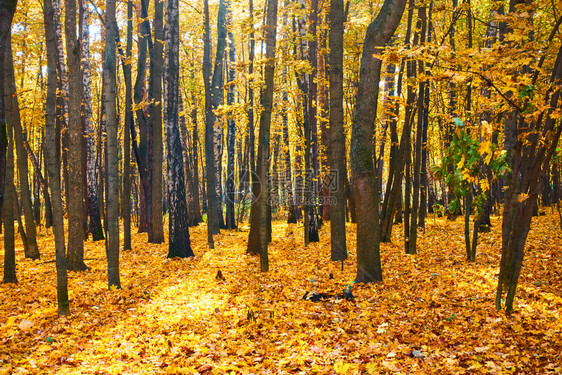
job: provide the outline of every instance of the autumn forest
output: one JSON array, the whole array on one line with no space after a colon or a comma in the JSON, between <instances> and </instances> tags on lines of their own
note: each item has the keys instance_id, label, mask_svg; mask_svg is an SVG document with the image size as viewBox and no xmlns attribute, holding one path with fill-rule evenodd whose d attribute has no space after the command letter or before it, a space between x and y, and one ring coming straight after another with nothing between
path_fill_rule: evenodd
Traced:
<instances>
[{"instance_id":1,"label":"autumn forest","mask_svg":"<svg viewBox=\"0 0 562 375\"><path fill-rule=\"evenodd\" d=\"M475 374L562 373L562 143L562 2L551 0L0 0L0 197L3 282L0 286L0 374L240 374L253 373L348 374L420 373Z\"/></svg>"}]
</instances>

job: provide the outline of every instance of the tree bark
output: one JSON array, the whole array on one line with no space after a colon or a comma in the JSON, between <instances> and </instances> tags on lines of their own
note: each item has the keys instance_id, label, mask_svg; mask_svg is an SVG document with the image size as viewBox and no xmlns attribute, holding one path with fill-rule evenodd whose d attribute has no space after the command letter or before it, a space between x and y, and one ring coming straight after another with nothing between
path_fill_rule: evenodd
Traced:
<instances>
[{"instance_id":1,"label":"tree bark","mask_svg":"<svg viewBox=\"0 0 562 375\"><path fill-rule=\"evenodd\" d=\"M330 169L330 177L334 183L329 191L330 198L333 198L333 203L330 207L331 233L331 261L342 261L347 258L345 216L345 180L346 176L344 115L343 108L343 54L344 14L344 0L332 0L330 11L330 26L329 43L330 51L329 60L330 72L329 77L330 103L329 122L328 165Z\"/></svg>"},{"instance_id":2,"label":"tree bark","mask_svg":"<svg viewBox=\"0 0 562 375\"><path fill-rule=\"evenodd\" d=\"M380 259L379 200L378 192L376 188L372 143L374 131L374 120L376 116L381 69L382 61L375 56L382 53L382 49L388 42L394 33L400 21L406 4L406 0L386 0L375 20L368 26L362 53L360 75L357 97L357 106L352 126L351 151L351 162L354 194L357 207L357 282L367 282L382 281L382 269Z\"/></svg>"},{"instance_id":3,"label":"tree bark","mask_svg":"<svg viewBox=\"0 0 562 375\"><path fill-rule=\"evenodd\" d=\"M235 148L236 124L232 113L229 112L227 122L227 170L226 193L226 229L236 229L235 212L235 194L234 190L235 186ZM236 62L235 55L235 46L233 33L229 31L228 34L229 43L228 74L227 80L228 86L227 103L230 107L234 104L235 88L235 66Z\"/></svg>"},{"instance_id":4,"label":"tree bark","mask_svg":"<svg viewBox=\"0 0 562 375\"><path fill-rule=\"evenodd\" d=\"M164 47L163 44L164 37L163 26L164 0L155 0L153 29L154 39L153 46L150 52L150 73L149 96L151 103L149 109L152 137L152 177L151 181L152 185L152 231L149 231L149 242L154 243L164 243L162 198L163 190L163 154L162 123L162 81L164 61L163 52Z\"/></svg>"},{"instance_id":5,"label":"tree bark","mask_svg":"<svg viewBox=\"0 0 562 375\"><path fill-rule=\"evenodd\" d=\"M107 244L108 288L121 288L119 269L119 207L118 184L119 186L118 132L116 96L117 86L117 79L116 47L117 41L116 0L106 0L106 34L104 71L104 87L105 99L104 103L106 115L107 131L107 219L106 223L107 231Z\"/></svg>"},{"instance_id":6,"label":"tree bark","mask_svg":"<svg viewBox=\"0 0 562 375\"><path fill-rule=\"evenodd\" d=\"M45 127L45 158L51 194L53 218L53 231L55 239L55 250L57 281L57 291L58 311L59 315L69 315L68 283L67 270L65 251L65 240L60 172L60 160L57 156L57 139L61 136L56 133L58 128L56 124L57 82L57 47L55 22L56 18L52 0L44 0L44 18L46 42L48 75L47 82L47 93Z\"/></svg>"},{"instance_id":7,"label":"tree bark","mask_svg":"<svg viewBox=\"0 0 562 375\"><path fill-rule=\"evenodd\" d=\"M124 152L123 156L124 160L123 177L123 189L122 204L123 226L124 237L123 244L123 250L132 250L131 237L131 145L131 131L134 127L134 116L132 104L133 100L132 95L132 75L131 71L133 22L133 5L132 0L127 0L127 35L125 57L128 63L124 63L123 71L125 78L126 91L125 106L124 139Z\"/></svg>"},{"instance_id":8,"label":"tree bark","mask_svg":"<svg viewBox=\"0 0 562 375\"><path fill-rule=\"evenodd\" d=\"M89 40L89 28L88 21L89 17L88 4L86 0L81 0L82 17L80 24L81 28L82 74L82 110L84 126L85 148L86 158L85 179L88 225L88 232L91 233L93 241L103 240L104 238L99 207L99 203L97 187L96 153L93 124L91 120L92 112L91 83L90 63Z\"/></svg>"},{"instance_id":9,"label":"tree bark","mask_svg":"<svg viewBox=\"0 0 562 375\"><path fill-rule=\"evenodd\" d=\"M65 5L65 28L67 59L69 82L69 100L68 127L67 131L69 148L67 152L68 166L68 192L67 196L68 238L67 261L69 270L76 271L82 271L88 269L84 261L84 225L83 199L82 158L81 96L82 88L80 66L81 61L80 50L76 27L76 0L66 0Z\"/></svg>"},{"instance_id":10,"label":"tree bark","mask_svg":"<svg viewBox=\"0 0 562 375\"><path fill-rule=\"evenodd\" d=\"M14 168L13 144L14 140L12 125L7 121L6 108L8 99L5 88L6 84L6 65L9 59L7 55L11 53L11 24L17 5L16 1L1 0L0 5L0 119L1 141L5 147L2 151L6 150L5 159L5 163L2 177L3 203L2 212L4 228L4 264L3 283L17 283L15 255L15 235L13 206L14 198L13 190Z\"/></svg>"},{"instance_id":11,"label":"tree bark","mask_svg":"<svg viewBox=\"0 0 562 375\"><path fill-rule=\"evenodd\" d=\"M258 176L258 180L261 181L257 207L259 220L259 242L260 268L263 273L269 271L267 215L268 205L267 175L269 168L269 144L274 87L275 57L277 18L277 0L268 0L267 4L265 42L266 44L266 56L267 62L264 69L264 76L265 86L261 96L261 103L263 110L260 119L260 125L258 145L258 156L256 168Z\"/></svg>"},{"instance_id":12,"label":"tree bark","mask_svg":"<svg viewBox=\"0 0 562 375\"><path fill-rule=\"evenodd\" d=\"M166 142L167 148L167 174L169 225L169 247L168 258L179 257L190 257L194 255L190 245L187 210L186 193L183 165L183 155L179 129L179 18L179 0L167 0L166 8L165 47L166 51L164 85Z\"/></svg>"},{"instance_id":13,"label":"tree bark","mask_svg":"<svg viewBox=\"0 0 562 375\"><path fill-rule=\"evenodd\" d=\"M36 238L36 230L31 199L31 194L28 177L29 172L27 154L24 145L19 106L16 87L11 44L11 35L6 38L6 49L4 57L4 83L6 119L13 130L14 144L16 152L20 192L21 192L21 204L23 208L25 224L26 241L26 245L24 249L25 257L32 259L39 259L40 256ZM17 217L20 218L20 213L16 212Z\"/></svg>"},{"instance_id":14,"label":"tree bark","mask_svg":"<svg viewBox=\"0 0 562 375\"><path fill-rule=\"evenodd\" d=\"M214 137L215 117L213 111L213 103L212 88L211 84L212 76L211 49L209 11L208 0L204 0L204 29L205 27L204 37L203 77L205 88L205 149L206 179L207 185L206 189L207 197L207 219L208 245L210 249L214 248L214 244L213 235L220 232L220 224L218 216L215 214L218 210L219 203L216 188L217 181L215 159Z\"/></svg>"}]
</instances>

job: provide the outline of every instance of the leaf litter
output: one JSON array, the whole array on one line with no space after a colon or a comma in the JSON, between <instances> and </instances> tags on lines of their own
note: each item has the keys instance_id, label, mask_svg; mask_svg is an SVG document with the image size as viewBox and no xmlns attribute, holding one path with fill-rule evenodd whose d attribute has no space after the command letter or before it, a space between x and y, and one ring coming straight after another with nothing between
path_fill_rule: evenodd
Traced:
<instances>
[{"instance_id":1,"label":"leaf litter","mask_svg":"<svg viewBox=\"0 0 562 375\"><path fill-rule=\"evenodd\" d=\"M561 237L556 215L536 217L527 242L526 257L516 300L516 312L509 317L494 309L494 300L501 246L501 218L494 217L492 232L482 234L475 264L465 260L461 221L427 220L425 233L421 231L417 256L403 254L401 227L395 227L393 242L381 246L384 283L368 285L355 284L355 226L348 223L348 258L343 264L330 261L329 222L320 231L321 242L303 246L302 225L289 225L279 221L273 222L273 240L269 248L271 272L260 274L258 258L245 254L248 227L216 236L215 250L207 250L205 225L190 229L195 258L166 260L167 245L146 244L146 234L133 234L133 251L120 252L122 290L107 290L104 242L85 242L85 254L90 271L69 274L71 317L57 317L54 255L53 235L42 232L39 238L43 261L24 260L20 245L17 257L19 285L0 284L0 374L329 374L443 373L447 374L512 373L562 373L562 278ZM354 298L346 298L346 291Z\"/></svg>"}]
</instances>

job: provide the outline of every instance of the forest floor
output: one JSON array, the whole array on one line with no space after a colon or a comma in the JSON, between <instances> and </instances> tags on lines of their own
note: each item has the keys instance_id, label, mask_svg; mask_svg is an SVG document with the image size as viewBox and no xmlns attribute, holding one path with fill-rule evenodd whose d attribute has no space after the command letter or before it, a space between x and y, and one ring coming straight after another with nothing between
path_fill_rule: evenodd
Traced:
<instances>
[{"instance_id":1,"label":"forest floor","mask_svg":"<svg viewBox=\"0 0 562 375\"><path fill-rule=\"evenodd\" d=\"M462 217L453 222L429 217L425 232L420 232L418 255L410 256L403 254L401 226L395 227L393 243L381 245L384 283L369 285L353 284L355 269L355 225L348 224L348 259L343 264L330 262L329 223L320 232L321 242L303 247L302 225L289 225L277 220L273 225L273 241L270 247L270 273L259 273L259 259L244 252L249 228L224 232L215 238L216 250L207 250L205 224L190 230L195 258L166 260L167 245L146 244L146 234L133 234L133 251L121 252L121 290L107 290L104 242L85 242L88 272L69 274L71 316L57 317L53 236L42 230L39 242L42 258L39 262L23 259L20 243L17 257L19 285L0 285L0 374L166 374L248 374L317 374L438 373L442 374L513 373L562 373L562 236L557 217L549 214L534 219L529 238L514 311L510 317L494 309L500 251L501 218L493 218L493 231L482 235L475 264L465 261ZM314 302L302 299L306 291L337 295L350 285L354 300L330 298ZM216 279L219 269L225 280Z\"/></svg>"}]
</instances>

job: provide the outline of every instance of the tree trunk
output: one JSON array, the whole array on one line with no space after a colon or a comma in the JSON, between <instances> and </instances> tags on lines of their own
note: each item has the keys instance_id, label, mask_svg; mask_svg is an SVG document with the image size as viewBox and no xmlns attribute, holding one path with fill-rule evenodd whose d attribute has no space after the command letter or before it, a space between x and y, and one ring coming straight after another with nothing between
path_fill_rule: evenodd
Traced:
<instances>
[{"instance_id":1,"label":"tree trunk","mask_svg":"<svg viewBox=\"0 0 562 375\"><path fill-rule=\"evenodd\" d=\"M153 46L150 52L150 73L149 96L151 103L149 109L152 137L152 177L151 181L152 185L152 219L152 231L149 231L149 237L148 241L152 243L164 243L162 198L163 188L163 150L162 127L162 81L164 61L163 52L164 47L162 42L164 39L163 24L164 4L164 0L155 0L153 29L154 39Z\"/></svg>"},{"instance_id":2,"label":"tree trunk","mask_svg":"<svg viewBox=\"0 0 562 375\"><path fill-rule=\"evenodd\" d=\"M234 190L235 186L235 148L236 124L232 113L229 113L227 123L228 123L227 132L227 170L226 193L226 229L236 229L235 212L235 194ZM234 38L232 32L228 32L229 44L229 55L228 76L227 80L228 84L227 103L230 107L234 104L235 88L234 79L235 81L235 66L236 62L235 57L235 47Z\"/></svg>"},{"instance_id":3,"label":"tree trunk","mask_svg":"<svg viewBox=\"0 0 562 375\"><path fill-rule=\"evenodd\" d=\"M104 77L105 106L107 129L107 219L106 223L107 231L107 250L108 278L108 287L121 288L119 270L119 207L118 184L119 186L118 131L116 98L117 86L117 70L116 55L117 33L117 23L115 14L116 0L106 0L106 42L105 46Z\"/></svg>"},{"instance_id":4,"label":"tree trunk","mask_svg":"<svg viewBox=\"0 0 562 375\"><path fill-rule=\"evenodd\" d=\"M132 145L139 173L141 184L140 205L140 217L139 232L148 232L150 237L152 238L152 186L152 154L153 150L152 143L152 129L145 100L148 100L145 85L146 65L148 44L150 37L150 25L148 19L148 14L149 0L141 0L141 7L140 14L141 22L138 46L138 56L137 75L133 90L133 95L136 108L136 115L139 132L139 141L137 145L136 137L136 130L132 127L131 132Z\"/></svg>"},{"instance_id":5,"label":"tree trunk","mask_svg":"<svg viewBox=\"0 0 562 375\"><path fill-rule=\"evenodd\" d=\"M305 210L304 231L305 229L305 245L311 242L319 242L318 226L317 197L318 192L317 181L318 176L317 145L317 123L316 119L317 111L316 101L317 97L317 40L316 36L318 17L318 0L312 0L309 21L309 28L308 33L311 37L308 42L308 60L311 67L311 72L308 76L308 83L306 113L307 118L304 122L305 148L305 196L306 202L304 206Z\"/></svg>"},{"instance_id":6,"label":"tree trunk","mask_svg":"<svg viewBox=\"0 0 562 375\"><path fill-rule=\"evenodd\" d=\"M86 0L81 1L82 18L80 21L82 41L81 43L82 53L82 110L84 126L85 148L86 157L85 180L88 223L88 232L91 233L93 241L99 241L104 239L100 213L96 180L97 175L96 164L96 153L93 124L91 120L92 112L92 105L90 77L89 28L88 21L89 17L88 4Z\"/></svg>"},{"instance_id":7,"label":"tree trunk","mask_svg":"<svg viewBox=\"0 0 562 375\"><path fill-rule=\"evenodd\" d=\"M346 177L344 116L343 107L343 54L344 14L344 0L332 0L330 11L330 24L329 45L330 49L329 62L330 71L329 77L330 101L329 124L329 140L327 154L330 173L329 195L332 202L330 206L331 234L331 261L342 261L347 258L345 216L345 181Z\"/></svg>"},{"instance_id":8,"label":"tree trunk","mask_svg":"<svg viewBox=\"0 0 562 375\"><path fill-rule=\"evenodd\" d=\"M4 264L3 283L17 283L15 255L15 239L14 216L13 208L14 196L12 187L14 178L14 164L13 145L14 141L12 125L7 121L6 110L8 97L5 88L7 85L6 78L6 64L12 59L7 55L11 53L11 24L16 8L16 2L1 0L0 5L0 119L1 141L4 146L2 151L6 150L4 168L2 177L3 203L2 212L4 227Z\"/></svg>"},{"instance_id":9,"label":"tree trunk","mask_svg":"<svg viewBox=\"0 0 562 375\"><path fill-rule=\"evenodd\" d=\"M182 150L179 129L179 34L179 0L167 0L166 6L165 49L166 49L164 90L165 106L165 121L167 153L167 174L169 225L169 247L168 258L177 257L189 257L194 255L191 248L188 227L186 192L184 177Z\"/></svg>"},{"instance_id":10,"label":"tree trunk","mask_svg":"<svg viewBox=\"0 0 562 375\"><path fill-rule=\"evenodd\" d=\"M31 199L31 192L28 177L29 172L27 154L24 145L19 106L15 81L11 42L11 37L9 36L6 41L6 52L4 58L4 82L6 119L13 130L14 144L16 152L20 191L21 193L21 204L23 208L25 224L26 244L24 251L26 258L35 259L40 258L36 237L36 230ZM20 213L15 213L19 217Z\"/></svg>"},{"instance_id":11,"label":"tree trunk","mask_svg":"<svg viewBox=\"0 0 562 375\"><path fill-rule=\"evenodd\" d=\"M48 74L47 83L47 92L45 126L45 161L49 178L49 187L51 191L53 222L53 229L55 240L55 251L57 279L57 290L58 312L60 316L69 314L68 284L66 259L65 254L65 240L60 173L60 160L57 156L57 141L58 137L56 124L57 82L57 49L55 19L56 19L52 0L44 0L44 18L46 41Z\"/></svg>"},{"instance_id":12,"label":"tree trunk","mask_svg":"<svg viewBox=\"0 0 562 375\"><path fill-rule=\"evenodd\" d=\"M258 179L261 181L258 202L259 228L259 242L260 268L263 273L269 271L267 218L268 200L267 175L269 168L269 145L274 86L275 58L277 18L277 0L267 0L267 18L265 36L267 62L264 69L264 75L265 87L261 97L261 103L263 110L260 119L260 125L258 145L258 154L257 167Z\"/></svg>"},{"instance_id":13,"label":"tree trunk","mask_svg":"<svg viewBox=\"0 0 562 375\"><path fill-rule=\"evenodd\" d=\"M382 281L382 271L380 259L379 200L375 178L372 143L374 131L374 120L376 116L381 69L382 61L375 56L382 53L382 49L392 37L399 23L405 7L406 0L385 0L383 5L376 19L368 26L362 53L359 85L357 95L357 106L352 127L351 150L351 158L352 174L355 199L357 206L357 282L367 282Z\"/></svg>"},{"instance_id":14,"label":"tree trunk","mask_svg":"<svg viewBox=\"0 0 562 375\"><path fill-rule=\"evenodd\" d=\"M88 269L84 261L84 225L83 199L82 160L81 96L82 88L80 66L81 61L80 50L76 27L76 0L66 0L65 5L65 26L67 61L69 72L69 100L68 127L67 131L69 148L67 152L68 166L68 192L67 196L68 238L67 261L69 270L80 271Z\"/></svg>"},{"instance_id":15,"label":"tree trunk","mask_svg":"<svg viewBox=\"0 0 562 375\"><path fill-rule=\"evenodd\" d=\"M219 199L216 194L216 187L217 181L215 159L214 137L215 117L213 111L213 99L211 82L212 76L211 49L211 37L208 0L204 0L204 25L205 29L204 36L203 77L205 88L205 155L206 171L207 215L208 245L210 249L214 248L214 244L213 235L220 233L220 224L219 219L216 213L220 208Z\"/></svg>"},{"instance_id":16,"label":"tree trunk","mask_svg":"<svg viewBox=\"0 0 562 375\"><path fill-rule=\"evenodd\" d=\"M402 201L402 189L406 159L409 158L409 151L411 132L413 117L412 106L414 98L413 90L408 86L405 120L398 148L397 124L399 116L399 104L396 98L391 99L393 110L390 121L391 144L388 182L382 210L381 227L381 242L391 242L392 230L394 222L394 215L397 210L397 216L399 215ZM414 7L414 1L409 0L407 27L405 38L405 44L409 45L411 37L412 23ZM396 97L400 97L402 93L404 70L407 61L403 60L401 64L400 72L398 78ZM413 74L410 62L408 64L409 73ZM405 233L405 239L409 234ZM392 67L387 67L388 71Z\"/></svg>"},{"instance_id":17,"label":"tree trunk","mask_svg":"<svg viewBox=\"0 0 562 375\"><path fill-rule=\"evenodd\" d=\"M418 218L420 204L421 186L421 177L423 168L422 163L422 142L425 123L424 110L427 81L419 82L418 88L417 105L417 119L416 138L414 150L413 178L412 197L411 218L409 239L408 254L417 254L417 240ZM418 19L417 28L419 31L414 38L414 45L424 46L425 42L427 24L426 7L421 5L418 10ZM418 75L424 73L424 62L418 61ZM419 45L417 40L419 36Z\"/></svg>"},{"instance_id":18,"label":"tree trunk","mask_svg":"<svg viewBox=\"0 0 562 375\"><path fill-rule=\"evenodd\" d=\"M289 224L296 224L297 222L296 210L293 193L291 162L289 138L288 119L287 111L288 101L288 95L286 91L283 92L284 109L282 114L283 128L283 144L285 152L285 177L284 184L285 190L286 208L288 213L287 222Z\"/></svg>"},{"instance_id":19,"label":"tree trunk","mask_svg":"<svg viewBox=\"0 0 562 375\"><path fill-rule=\"evenodd\" d=\"M523 134L530 132L537 135L527 142L523 142L520 138L510 146L513 165L504 204L502 224L502 253L496 298L496 308L500 310L502 303L502 294L504 286L508 288L505 304L507 314L513 310L513 304L524 255L524 247L531 223L532 215L536 205L537 192L540 173L547 167L555 151L562 132L562 124L551 116L553 110L560 105L560 90L556 88L556 83L562 79L562 48L560 46L550 80L550 88L546 93L544 102L547 109L543 110L536 121L532 124L516 121L514 130ZM526 130L518 129L519 125Z\"/></svg>"},{"instance_id":20,"label":"tree trunk","mask_svg":"<svg viewBox=\"0 0 562 375\"><path fill-rule=\"evenodd\" d=\"M123 226L124 235L123 246L123 250L132 250L131 237L131 146L131 131L134 127L134 117L132 104L133 100L132 95L132 82L131 63L124 64L123 71L125 78L126 93L125 104L124 139L124 148L123 189L122 204ZM133 10L133 4L132 0L127 0L127 27L126 54L125 58L130 62L132 58Z\"/></svg>"},{"instance_id":21,"label":"tree trunk","mask_svg":"<svg viewBox=\"0 0 562 375\"><path fill-rule=\"evenodd\" d=\"M220 0L217 18L217 40L214 67L211 84L211 94L213 107L213 113L212 117L213 121L213 150L215 167L216 179L214 187L216 191L215 198L216 198L214 215L217 216L219 227L221 229L226 227L224 221L222 207L222 139L223 135L222 128L222 116L218 118L213 114L218 110L220 105L224 104L224 68L227 32L226 27L226 16L227 10L230 6L230 0Z\"/></svg>"}]
</instances>

